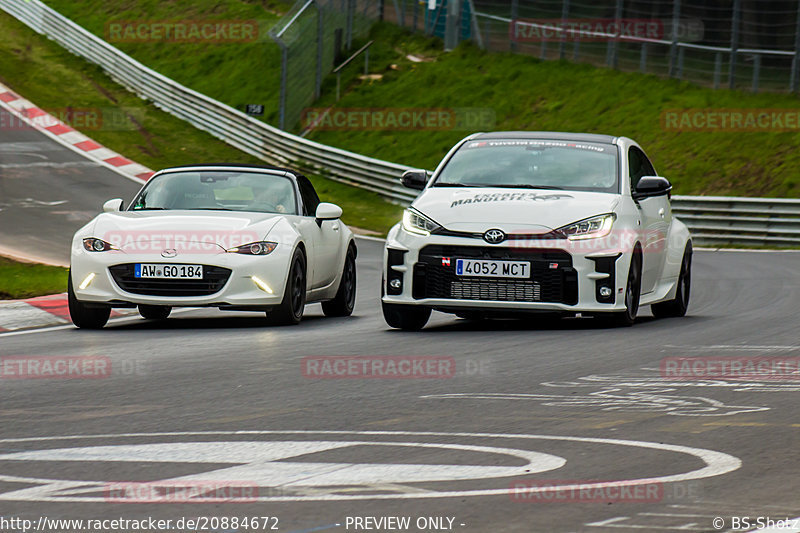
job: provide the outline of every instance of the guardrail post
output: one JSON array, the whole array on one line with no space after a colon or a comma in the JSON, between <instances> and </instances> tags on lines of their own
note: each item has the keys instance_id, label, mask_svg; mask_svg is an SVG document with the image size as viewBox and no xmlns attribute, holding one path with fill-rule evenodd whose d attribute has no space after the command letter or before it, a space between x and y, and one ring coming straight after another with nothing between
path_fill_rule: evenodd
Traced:
<instances>
[{"instance_id":1,"label":"guardrail post","mask_svg":"<svg viewBox=\"0 0 800 533\"><path fill-rule=\"evenodd\" d=\"M720 51L715 54L715 62L713 82L713 88L718 90L720 86L722 63L722 55Z\"/></svg>"},{"instance_id":2,"label":"guardrail post","mask_svg":"<svg viewBox=\"0 0 800 533\"><path fill-rule=\"evenodd\" d=\"M754 59L754 63L752 83L752 93L758 93L760 71L761 59L761 54L755 54Z\"/></svg>"},{"instance_id":3,"label":"guardrail post","mask_svg":"<svg viewBox=\"0 0 800 533\"><path fill-rule=\"evenodd\" d=\"M643 42L641 46L640 53L640 62L639 69L641 73L647 73L647 43Z\"/></svg>"},{"instance_id":4,"label":"guardrail post","mask_svg":"<svg viewBox=\"0 0 800 533\"><path fill-rule=\"evenodd\" d=\"M352 47L353 27L354 0L346 0L346 24L345 37L346 47L348 51Z\"/></svg>"},{"instance_id":5,"label":"guardrail post","mask_svg":"<svg viewBox=\"0 0 800 533\"><path fill-rule=\"evenodd\" d=\"M735 87L735 81L736 62L739 43L739 31L741 7L741 0L734 0L732 18L731 37L730 54L729 77L729 88L732 89Z\"/></svg>"},{"instance_id":6,"label":"guardrail post","mask_svg":"<svg viewBox=\"0 0 800 533\"><path fill-rule=\"evenodd\" d=\"M510 12L511 24L516 25L518 21L519 11L518 0L511 0ZM517 51L517 45L515 40L512 34L512 38L508 41L510 41L510 49L513 53Z\"/></svg>"},{"instance_id":7,"label":"guardrail post","mask_svg":"<svg viewBox=\"0 0 800 533\"><path fill-rule=\"evenodd\" d=\"M564 30L569 14L569 0L562 0L562 11L561 16L562 30L560 38L559 49L559 59L564 61L565 57L566 33Z\"/></svg>"},{"instance_id":8,"label":"guardrail post","mask_svg":"<svg viewBox=\"0 0 800 533\"><path fill-rule=\"evenodd\" d=\"M281 78L279 100L279 128L284 131L285 128L286 114L287 79L288 79L288 48L284 43L279 41L278 43L281 47Z\"/></svg>"},{"instance_id":9,"label":"guardrail post","mask_svg":"<svg viewBox=\"0 0 800 533\"><path fill-rule=\"evenodd\" d=\"M795 50L792 60L790 82L790 92L796 92L798 88L798 71L800 68L800 0L798 0L798 4L796 20L795 35Z\"/></svg>"},{"instance_id":10,"label":"guardrail post","mask_svg":"<svg viewBox=\"0 0 800 533\"><path fill-rule=\"evenodd\" d=\"M474 33L474 39L480 49L485 49L484 42L479 23L477 17L476 11L473 0L467 0L470 11L470 23L472 30Z\"/></svg>"},{"instance_id":11,"label":"guardrail post","mask_svg":"<svg viewBox=\"0 0 800 533\"><path fill-rule=\"evenodd\" d=\"M681 80L683 79L683 71L684 63L685 49L682 47L680 47L678 53L678 59L677 78Z\"/></svg>"},{"instance_id":12,"label":"guardrail post","mask_svg":"<svg viewBox=\"0 0 800 533\"><path fill-rule=\"evenodd\" d=\"M378 20L383 22L384 18L385 0L378 0Z\"/></svg>"},{"instance_id":13,"label":"guardrail post","mask_svg":"<svg viewBox=\"0 0 800 533\"><path fill-rule=\"evenodd\" d=\"M623 4L624 0L616 0L615 19L617 32L616 35L611 38L608 43L607 54L607 65L614 69L618 69L618 53L621 31L621 22L623 11Z\"/></svg>"},{"instance_id":14,"label":"guardrail post","mask_svg":"<svg viewBox=\"0 0 800 533\"><path fill-rule=\"evenodd\" d=\"M674 0L673 6L671 36L670 55L668 77L674 77L675 63L677 58L678 30L681 9L680 0Z\"/></svg>"},{"instance_id":15,"label":"guardrail post","mask_svg":"<svg viewBox=\"0 0 800 533\"><path fill-rule=\"evenodd\" d=\"M447 10L445 22L445 51L453 50L458 45L460 38L460 14L461 0L447 0Z\"/></svg>"},{"instance_id":16,"label":"guardrail post","mask_svg":"<svg viewBox=\"0 0 800 533\"><path fill-rule=\"evenodd\" d=\"M404 8L401 8L398 2L402 0L393 0L393 2L397 19L397 22L400 27L405 27L404 20Z\"/></svg>"},{"instance_id":17,"label":"guardrail post","mask_svg":"<svg viewBox=\"0 0 800 533\"><path fill-rule=\"evenodd\" d=\"M324 42L324 26L322 6L319 4L318 0L314 0L314 5L317 11L317 34L316 38L317 44L317 53L315 85L315 99L319 99L321 95L322 71L322 63L324 54L324 50L323 46Z\"/></svg>"}]
</instances>

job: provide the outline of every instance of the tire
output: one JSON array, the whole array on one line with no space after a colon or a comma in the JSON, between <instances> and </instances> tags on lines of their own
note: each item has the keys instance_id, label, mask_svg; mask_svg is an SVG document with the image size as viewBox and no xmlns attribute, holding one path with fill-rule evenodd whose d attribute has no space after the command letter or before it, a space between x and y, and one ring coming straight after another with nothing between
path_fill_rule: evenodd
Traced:
<instances>
[{"instance_id":1,"label":"tire","mask_svg":"<svg viewBox=\"0 0 800 533\"><path fill-rule=\"evenodd\" d=\"M626 308L624 311L612 313L612 325L620 327L631 327L634 323L638 313L641 290L641 257L637 252L632 257L625 289L625 300Z\"/></svg>"},{"instance_id":2,"label":"tire","mask_svg":"<svg viewBox=\"0 0 800 533\"><path fill-rule=\"evenodd\" d=\"M689 304L691 289L692 243L688 242L683 255L680 274L678 280L675 299L651 305L651 311L654 317L658 318L679 317L685 316Z\"/></svg>"},{"instance_id":3,"label":"tire","mask_svg":"<svg viewBox=\"0 0 800 533\"><path fill-rule=\"evenodd\" d=\"M302 251L298 248L294 253L291 261L283 298L281 304L267 312L267 321L273 325L297 325L302 319L306 298L306 260Z\"/></svg>"},{"instance_id":4,"label":"tire","mask_svg":"<svg viewBox=\"0 0 800 533\"><path fill-rule=\"evenodd\" d=\"M79 301L75 296L71 276L71 270L68 273L68 306L71 320L76 327L84 329L99 329L103 328L109 319L111 310L109 306L104 306L100 305L92 306L87 305Z\"/></svg>"},{"instance_id":5,"label":"tire","mask_svg":"<svg viewBox=\"0 0 800 533\"><path fill-rule=\"evenodd\" d=\"M382 309L385 321L390 327L410 331L416 331L420 330L425 326L429 319L431 314L431 309L412 305L394 304L382 303Z\"/></svg>"},{"instance_id":6,"label":"tire","mask_svg":"<svg viewBox=\"0 0 800 533\"><path fill-rule=\"evenodd\" d=\"M140 304L138 307L138 312L143 318L151 320L164 320L171 314L171 307L158 305L144 305Z\"/></svg>"},{"instance_id":7,"label":"tire","mask_svg":"<svg viewBox=\"0 0 800 533\"><path fill-rule=\"evenodd\" d=\"M356 272L355 252L351 246L347 252L339 287L335 297L331 300L322 303L322 309L324 314L329 317L336 317L351 316L355 304L357 283Z\"/></svg>"}]
</instances>

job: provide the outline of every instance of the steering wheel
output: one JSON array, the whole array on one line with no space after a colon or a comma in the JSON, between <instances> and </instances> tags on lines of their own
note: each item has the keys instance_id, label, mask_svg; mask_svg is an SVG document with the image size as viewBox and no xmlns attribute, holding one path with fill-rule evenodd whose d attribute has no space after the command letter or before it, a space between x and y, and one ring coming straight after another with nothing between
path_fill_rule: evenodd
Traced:
<instances>
[{"instance_id":1,"label":"steering wheel","mask_svg":"<svg viewBox=\"0 0 800 533\"><path fill-rule=\"evenodd\" d=\"M269 202L263 201L255 202L250 207L258 207L260 211L263 209L267 212L278 212L278 206Z\"/></svg>"}]
</instances>

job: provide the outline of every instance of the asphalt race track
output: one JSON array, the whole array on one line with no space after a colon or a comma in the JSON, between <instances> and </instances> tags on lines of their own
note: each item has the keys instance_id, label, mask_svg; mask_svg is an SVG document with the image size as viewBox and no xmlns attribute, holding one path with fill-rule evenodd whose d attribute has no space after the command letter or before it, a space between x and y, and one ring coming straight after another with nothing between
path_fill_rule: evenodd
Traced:
<instances>
[{"instance_id":1,"label":"asphalt race track","mask_svg":"<svg viewBox=\"0 0 800 533\"><path fill-rule=\"evenodd\" d=\"M799 256L793 253L696 252L690 317L654 321L646 308L634 328L604 329L590 319L473 322L437 314L422 333L389 331L379 313L380 242L360 239L358 261L359 290L355 316L339 319L323 318L319 305L308 306L301 325L282 328L265 327L260 314L184 311L161 323L129 318L113 320L103 331L81 331L68 326L0 335L0 357L96 357L106 371L89 379L0 379L0 506L3 518L39 519L179 519L183 517L274 517L257 525L287 531L462 531L466 532L669 531L716 531L713 518L724 517L724 529L732 528L731 517L800 517L800 462L798 456L797 380L750 381L672 380L662 377L661 364L670 357L800 357L798 306L800 296ZM19 243L24 252L64 260L70 234L114 195L130 199L136 184L60 149L35 132L16 132L12 143L0 136L0 243ZM432 357L455 363L455 372L418 379L325 379L309 374L308 357L353 356ZM234 502L132 499L118 489L149 481L169 484L214 483L248 489ZM410 517L408 528L378 527L367 518ZM576 496L563 486L589 486L594 492ZM218 522L207 531L249 531Z\"/></svg>"},{"instance_id":2,"label":"asphalt race track","mask_svg":"<svg viewBox=\"0 0 800 533\"><path fill-rule=\"evenodd\" d=\"M108 169L57 143L36 130L20 127L0 129L0 248L4 253L40 259L46 262L68 263L71 238L75 231L93 218L100 210L106 200L116 197L124 197L127 203L142 185L127 179ZM18 125L19 121L12 119L3 122Z\"/></svg>"}]
</instances>

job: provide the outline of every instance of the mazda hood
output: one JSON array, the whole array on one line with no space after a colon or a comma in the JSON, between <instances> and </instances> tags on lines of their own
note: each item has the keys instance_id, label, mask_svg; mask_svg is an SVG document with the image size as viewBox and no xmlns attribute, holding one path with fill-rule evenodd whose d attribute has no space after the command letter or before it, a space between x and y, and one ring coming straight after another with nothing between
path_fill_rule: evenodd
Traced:
<instances>
[{"instance_id":1,"label":"mazda hood","mask_svg":"<svg viewBox=\"0 0 800 533\"><path fill-rule=\"evenodd\" d=\"M243 244L263 240L282 215L271 213L223 212L200 213L189 211L142 211L134 212L104 213L97 217L92 232L93 236L104 240L124 251L132 251L144 243L149 243L167 248L174 248L178 251L191 251L198 242L206 246L217 246L222 250Z\"/></svg>"}]
</instances>

